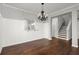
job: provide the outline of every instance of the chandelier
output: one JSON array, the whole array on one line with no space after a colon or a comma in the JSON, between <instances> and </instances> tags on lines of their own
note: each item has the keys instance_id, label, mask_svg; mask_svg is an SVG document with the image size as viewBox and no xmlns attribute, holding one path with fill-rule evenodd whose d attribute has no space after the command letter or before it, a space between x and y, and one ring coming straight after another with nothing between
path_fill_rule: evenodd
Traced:
<instances>
[{"instance_id":1,"label":"chandelier","mask_svg":"<svg viewBox=\"0 0 79 59\"><path fill-rule=\"evenodd\" d=\"M44 3L41 3L42 7L41 13L39 14L38 19L41 21L46 21L48 18L46 14L45 15L44 7Z\"/></svg>"}]
</instances>

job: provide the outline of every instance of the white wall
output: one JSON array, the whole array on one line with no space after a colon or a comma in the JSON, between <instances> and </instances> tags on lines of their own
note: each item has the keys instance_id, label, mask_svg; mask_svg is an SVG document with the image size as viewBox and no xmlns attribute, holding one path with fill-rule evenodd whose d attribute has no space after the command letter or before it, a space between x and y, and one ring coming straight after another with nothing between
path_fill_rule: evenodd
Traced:
<instances>
[{"instance_id":1,"label":"white wall","mask_svg":"<svg viewBox=\"0 0 79 59\"><path fill-rule=\"evenodd\" d=\"M52 37L57 37L58 35L58 17L54 17L56 18L52 18Z\"/></svg>"},{"instance_id":2,"label":"white wall","mask_svg":"<svg viewBox=\"0 0 79 59\"><path fill-rule=\"evenodd\" d=\"M1 54L2 46L2 18L0 14L0 52Z\"/></svg>"},{"instance_id":3,"label":"white wall","mask_svg":"<svg viewBox=\"0 0 79 59\"><path fill-rule=\"evenodd\" d=\"M59 31L64 21L63 17L62 16L58 16L58 31Z\"/></svg>"},{"instance_id":4,"label":"white wall","mask_svg":"<svg viewBox=\"0 0 79 59\"><path fill-rule=\"evenodd\" d=\"M77 34L79 40L79 21L78 19L77 26L77 31L78 29Z\"/></svg>"},{"instance_id":5,"label":"white wall","mask_svg":"<svg viewBox=\"0 0 79 59\"><path fill-rule=\"evenodd\" d=\"M50 26L50 22L46 22L48 23L44 23L44 29L43 27L44 31L44 37L50 39L51 39L51 36L50 29L51 31Z\"/></svg>"},{"instance_id":6,"label":"white wall","mask_svg":"<svg viewBox=\"0 0 79 59\"><path fill-rule=\"evenodd\" d=\"M2 27L1 24L2 26L2 21L1 10L1 4L0 6L0 52L1 54L2 46Z\"/></svg>"},{"instance_id":7,"label":"white wall","mask_svg":"<svg viewBox=\"0 0 79 59\"><path fill-rule=\"evenodd\" d=\"M68 25L69 22L72 18L71 13L70 13L63 15L63 16L65 23L65 25Z\"/></svg>"},{"instance_id":8,"label":"white wall","mask_svg":"<svg viewBox=\"0 0 79 59\"><path fill-rule=\"evenodd\" d=\"M79 40L79 11L77 11L78 18L77 21L77 34Z\"/></svg>"}]
</instances>

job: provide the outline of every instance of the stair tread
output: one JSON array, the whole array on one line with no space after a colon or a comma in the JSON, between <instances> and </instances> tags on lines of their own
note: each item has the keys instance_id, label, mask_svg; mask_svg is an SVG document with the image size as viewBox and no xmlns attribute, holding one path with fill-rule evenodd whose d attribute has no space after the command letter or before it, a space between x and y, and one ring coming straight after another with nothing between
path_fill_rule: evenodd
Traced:
<instances>
[{"instance_id":1,"label":"stair tread","mask_svg":"<svg viewBox=\"0 0 79 59\"><path fill-rule=\"evenodd\" d=\"M60 38L67 38L65 37L61 37L57 36Z\"/></svg>"},{"instance_id":2,"label":"stair tread","mask_svg":"<svg viewBox=\"0 0 79 59\"><path fill-rule=\"evenodd\" d=\"M65 37L57 37L60 38L67 38Z\"/></svg>"},{"instance_id":3,"label":"stair tread","mask_svg":"<svg viewBox=\"0 0 79 59\"><path fill-rule=\"evenodd\" d=\"M65 36L57 35L59 36L57 37L67 37Z\"/></svg>"},{"instance_id":4,"label":"stair tread","mask_svg":"<svg viewBox=\"0 0 79 59\"><path fill-rule=\"evenodd\" d=\"M66 39L67 38L63 38L61 39ZM58 38L60 39L62 38Z\"/></svg>"},{"instance_id":5,"label":"stair tread","mask_svg":"<svg viewBox=\"0 0 79 59\"><path fill-rule=\"evenodd\" d=\"M66 34L59 34L61 35L57 35L60 36L66 36Z\"/></svg>"},{"instance_id":6,"label":"stair tread","mask_svg":"<svg viewBox=\"0 0 79 59\"><path fill-rule=\"evenodd\" d=\"M61 33L67 33L65 32L58 32Z\"/></svg>"},{"instance_id":7,"label":"stair tread","mask_svg":"<svg viewBox=\"0 0 79 59\"><path fill-rule=\"evenodd\" d=\"M57 33L60 34L67 34L65 33Z\"/></svg>"},{"instance_id":8,"label":"stair tread","mask_svg":"<svg viewBox=\"0 0 79 59\"><path fill-rule=\"evenodd\" d=\"M67 36L65 35L57 35L60 36Z\"/></svg>"},{"instance_id":9,"label":"stair tread","mask_svg":"<svg viewBox=\"0 0 79 59\"><path fill-rule=\"evenodd\" d=\"M61 39L65 39L67 38L63 38ZM57 37L60 39L62 38Z\"/></svg>"}]
</instances>

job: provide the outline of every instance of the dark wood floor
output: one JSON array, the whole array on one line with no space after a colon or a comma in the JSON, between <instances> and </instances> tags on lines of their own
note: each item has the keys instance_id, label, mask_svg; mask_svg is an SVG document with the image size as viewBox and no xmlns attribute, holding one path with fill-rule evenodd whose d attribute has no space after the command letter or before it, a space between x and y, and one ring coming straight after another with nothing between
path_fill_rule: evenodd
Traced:
<instances>
[{"instance_id":1,"label":"dark wood floor","mask_svg":"<svg viewBox=\"0 0 79 59\"><path fill-rule=\"evenodd\" d=\"M43 39L41 39L29 42L16 45L7 47L4 47L1 54L4 55L79 55L79 48L77 48L71 47L71 41L67 41L55 38L51 39L53 40Z\"/></svg>"}]
</instances>

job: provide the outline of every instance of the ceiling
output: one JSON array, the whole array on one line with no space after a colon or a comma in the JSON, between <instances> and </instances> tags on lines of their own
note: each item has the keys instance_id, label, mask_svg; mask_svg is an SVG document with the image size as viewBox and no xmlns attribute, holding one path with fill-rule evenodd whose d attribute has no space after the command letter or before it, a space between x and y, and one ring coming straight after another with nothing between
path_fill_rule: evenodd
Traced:
<instances>
[{"instance_id":1,"label":"ceiling","mask_svg":"<svg viewBox=\"0 0 79 59\"><path fill-rule=\"evenodd\" d=\"M16 7L20 9L24 9L25 11L29 11L35 14L39 13L41 10L41 4L39 3L4 3L10 5L14 7ZM61 10L70 6L77 4L78 3L45 3L44 7L45 5L44 9L46 13L51 13L52 11L52 13L57 11L60 10Z\"/></svg>"}]
</instances>

